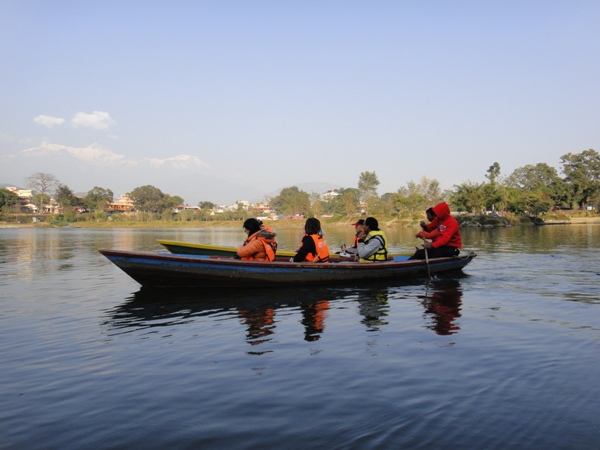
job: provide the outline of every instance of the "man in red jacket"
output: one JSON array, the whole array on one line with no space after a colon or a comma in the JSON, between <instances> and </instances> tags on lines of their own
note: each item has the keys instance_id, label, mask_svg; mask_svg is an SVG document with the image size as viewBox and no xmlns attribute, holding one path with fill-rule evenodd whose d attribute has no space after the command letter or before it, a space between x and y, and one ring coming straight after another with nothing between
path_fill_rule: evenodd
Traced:
<instances>
[{"instance_id":1,"label":"man in red jacket","mask_svg":"<svg viewBox=\"0 0 600 450\"><path fill-rule=\"evenodd\" d=\"M427 257L431 258L446 257L454 256L458 255L462 246L462 241L460 233L460 227L458 221L450 215L450 208L445 201L431 208L434 216L430 223L426 224L421 224L423 231L419 232L416 237L424 239L430 239L431 242L426 241L422 244L423 249L418 249L410 259L426 259L425 251L427 251Z\"/></svg>"}]
</instances>

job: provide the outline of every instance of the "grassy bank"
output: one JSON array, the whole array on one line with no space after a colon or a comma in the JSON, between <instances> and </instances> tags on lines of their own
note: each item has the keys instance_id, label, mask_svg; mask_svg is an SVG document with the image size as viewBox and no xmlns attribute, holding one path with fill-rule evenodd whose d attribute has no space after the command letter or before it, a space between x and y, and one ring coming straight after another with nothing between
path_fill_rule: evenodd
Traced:
<instances>
[{"instance_id":1,"label":"grassy bank","mask_svg":"<svg viewBox=\"0 0 600 450\"><path fill-rule=\"evenodd\" d=\"M28 223L0 222L0 228L44 228L69 226L75 228L103 229L112 228L234 228L242 227L243 221L239 220L215 221L168 221L162 220L144 221L126 220L104 221L95 221L91 220L78 222L50 222ZM456 216L461 225L467 227L504 227L512 225L532 225L530 217L510 215L505 216L483 215L473 215L469 214ZM542 216L549 224L553 221L561 221L565 223L575 224L600 223L600 216L593 214L585 214L569 216L562 214L550 214ZM379 217L380 228L384 229L416 227L421 219L407 218ZM302 229L305 223L305 219L286 219L264 222L274 228L285 229ZM352 218L320 219L324 228L347 227L351 226L358 218Z\"/></svg>"}]
</instances>

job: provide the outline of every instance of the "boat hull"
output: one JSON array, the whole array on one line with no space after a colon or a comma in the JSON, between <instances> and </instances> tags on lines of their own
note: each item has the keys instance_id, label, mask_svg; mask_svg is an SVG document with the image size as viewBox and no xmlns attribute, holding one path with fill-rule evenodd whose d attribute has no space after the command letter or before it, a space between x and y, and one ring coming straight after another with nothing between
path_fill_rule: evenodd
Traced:
<instances>
[{"instance_id":1,"label":"boat hull","mask_svg":"<svg viewBox=\"0 0 600 450\"><path fill-rule=\"evenodd\" d=\"M228 287L328 285L342 284L355 285L384 280L402 279L425 276L436 273L460 270L466 266L476 255L472 253L459 257L433 259L428 262L419 260L390 261L377 263L332 262L328 263L294 263L281 257L272 262L243 261L226 257L199 255L177 255L166 253L136 252L117 250L99 250L102 254L132 278L143 286L166 287Z\"/></svg>"}]
</instances>

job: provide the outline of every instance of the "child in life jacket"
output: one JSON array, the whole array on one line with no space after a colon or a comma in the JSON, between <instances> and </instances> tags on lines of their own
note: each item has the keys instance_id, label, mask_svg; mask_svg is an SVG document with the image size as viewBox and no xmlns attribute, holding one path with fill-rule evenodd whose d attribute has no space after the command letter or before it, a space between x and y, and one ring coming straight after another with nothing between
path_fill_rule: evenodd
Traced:
<instances>
[{"instance_id":1,"label":"child in life jacket","mask_svg":"<svg viewBox=\"0 0 600 450\"><path fill-rule=\"evenodd\" d=\"M293 262L328 262L329 258L329 250L323 236L320 221L315 218L308 218L305 224L305 234L302 240L301 245L293 259Z\"/></svg>"}]
</instances>

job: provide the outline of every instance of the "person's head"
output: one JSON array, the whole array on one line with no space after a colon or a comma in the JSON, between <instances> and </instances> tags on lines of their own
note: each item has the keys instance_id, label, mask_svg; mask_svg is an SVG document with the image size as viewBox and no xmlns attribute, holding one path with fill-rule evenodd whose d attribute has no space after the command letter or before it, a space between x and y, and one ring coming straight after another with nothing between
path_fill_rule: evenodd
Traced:
<instances>
[{"instance_id":1,"label":"person's head","mask_svg":"<svg viewBox=\"0 0 600 450\"><path fill-rule=\"evenodd\" d=\"M319 220L315 218L309 218L306 220L305 227L305 233L309 235L312 234L318 234L321 230L321 225Z\"/></svg>"},{"instance_id":2,"label":"person's head","mask_svg":"<svg viewBox=\"0 0 600 450\"><path fill-rule=\"evenodd\" d=\"M355 228L356 232L357 232L361 231L364 225L364 221L365 220L361 219L356 222L352 224Z\"/></svg>"},{"instance_id":3,"label":"person's head","mask_svg":"<svg viewBox=\"0 0 600 450\"><path fill-rule=\"evenodd\" d=\"M431 222L432 221L436 218L436 214L434 213L433 208L429 208L426 210L426 214L427 220Z\"/></svg>"},{"instance_id":4,"label":"person's head","mask_svg":"<svg viewBox=\"0 0 600 450\"><path fill-rule=\"evenodd\" d=\"M375 231L379 230L377 218L376 220L374 217L367 217L364 222L364 227L368 228L367 232L371 230Z\"/></svg>"},{"instance_id":5,"label":"person's head","mask_svg":"<svg viewBox=\"0 0 600 450\"><path fill-rule=\"evenodd\" d=\"M249 236L259 231L260 229L260 223L257 219L253 218L249 218L244 222L243 227L246 232L247 232Z\"/></svg>"}]
</instances>

